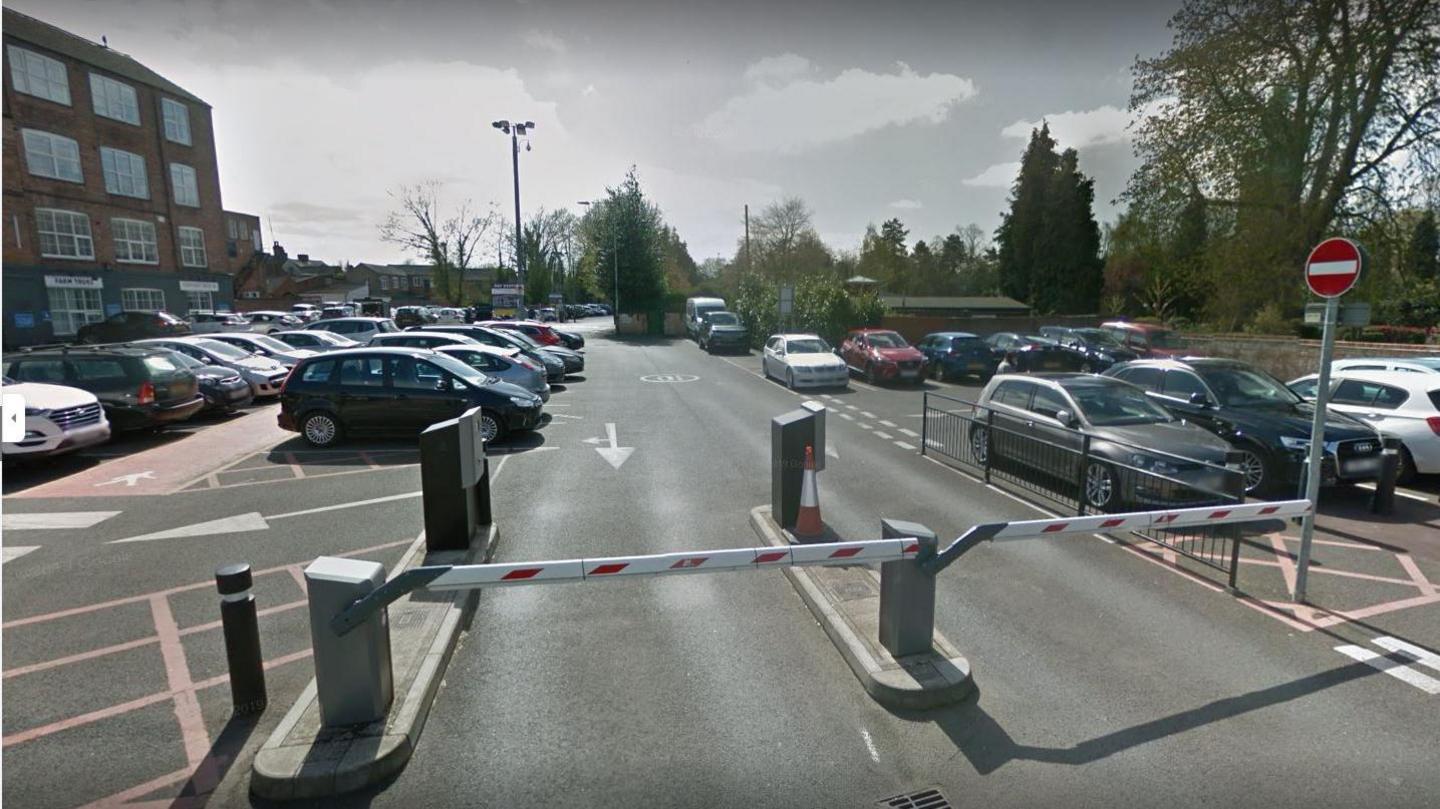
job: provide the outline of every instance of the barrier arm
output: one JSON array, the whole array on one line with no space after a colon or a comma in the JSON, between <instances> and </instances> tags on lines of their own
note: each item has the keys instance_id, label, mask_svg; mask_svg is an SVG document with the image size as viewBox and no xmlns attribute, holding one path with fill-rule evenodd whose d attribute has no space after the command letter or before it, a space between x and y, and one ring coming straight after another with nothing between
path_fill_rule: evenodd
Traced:
<instances>
[{"instance_id":1,"label":"barrier arm","mask_svg":"<svg viewBox=\"0 0 1440 809\"><path fill-rule=\"evenodd\" d=\"M398 574L351 604L331 620L330 625L336 635L343 636L373 615L406 595L425 586L453 568L449 565L416 567Z\"/></svg>"}]
</instances>

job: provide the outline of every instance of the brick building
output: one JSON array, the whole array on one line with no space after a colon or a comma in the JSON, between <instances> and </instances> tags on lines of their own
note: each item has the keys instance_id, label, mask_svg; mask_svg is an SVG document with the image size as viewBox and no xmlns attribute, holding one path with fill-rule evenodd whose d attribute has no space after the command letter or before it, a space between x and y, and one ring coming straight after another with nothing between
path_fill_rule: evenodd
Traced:
<instances>
[{"instance_id":1,"label":"brick building","mask_svg":"<svg viewBox=\"0 0 1440 809\"><path fill-rule=\"evenodd\" d=\"M193 309L220 309L233 307L232 275L255 252L256 235L242 246L238 233L242 220L258 234L258 218L223 211L210 105L128 56L7 8L3 12L3 282L4 343L8 346L67 339L82 325L124 310L165 310L182 315Z\"/></svg>"}]
</instances>

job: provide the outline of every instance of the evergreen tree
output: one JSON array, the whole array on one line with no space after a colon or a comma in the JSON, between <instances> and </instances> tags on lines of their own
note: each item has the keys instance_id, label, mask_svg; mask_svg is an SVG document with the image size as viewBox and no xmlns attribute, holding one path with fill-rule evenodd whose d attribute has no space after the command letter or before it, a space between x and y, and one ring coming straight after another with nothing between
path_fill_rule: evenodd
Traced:
<instances>
[{"instance_id":1,"label":"evergreen tree","mask_svg":"<svg viewBox=\"0 0 1440 809\"><path fill-rule=\"evenodd\" d=\"M1055 141L1050 135L1047 122L1033 132L1021 162L1021 169L1012 190L1009 211L1005 213L996 235L998 250L1000 285L1004 294L1021 301L1030 301L1034 293L1033 271L1036 265L1035 246L1044 237L1045 197L1059 164L1059 157L1055 151Z\"/></svg>"},{"instance_id":2,"label":"evergreen tree","mask_svg":"<svg viewBox=\"0 0 1440 809\"><path fill-rule=\"evenodd\" d=\"M1427 210L1416 223L1409 241L1406 265L1406 274L1413 279L1422 280L1431 279L1440 281L1440 229L1437 229L1437 220L1435 211Z\"/></svg>"}]
</instances>

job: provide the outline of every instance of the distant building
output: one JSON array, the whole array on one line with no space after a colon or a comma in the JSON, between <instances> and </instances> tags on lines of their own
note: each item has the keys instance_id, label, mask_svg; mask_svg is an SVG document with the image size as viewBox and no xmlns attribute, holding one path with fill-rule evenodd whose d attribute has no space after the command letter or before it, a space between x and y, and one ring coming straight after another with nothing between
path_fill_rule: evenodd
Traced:
<instances>
[{"instance_id":1,"label":"distant building","mask_svg":"<svg viewBox=\"0 0 1440 809\"><path fill-rule=\"evenodd\" d=\"M891 314L923 316L954 317L1027 316L1032 312L1029 306L1007 297L982 297L910 296L882 294L881 299Z\"/></svg>"},{"instance_id":2,"label":"distant building","mask_svg":"<svg viewBox=\"0 0 1440 809\"><path fill-rule=\"evenodd\" d=\"M232 274L246 264L238 238L232 255L221 193L210 105L132 58L5 7L3 14L3 203L3 304L5 345L22 345L72 337L81 326L124 310L166 310L182 315L193 309L224 309L233 306Z\"/></svg>"},{"instance_id":3,"label":"distant building","mask_svg":"<svg viewBox=\"0 0 1440 809\"><path fill-rule=\"evenodd\" d=\"M431 305L446 304L434 286L434 266L415 264L378 264L361 262L349 267L345 273L348 281L368 283L373 296L385 299L393 306L408 305ZM467 305L488 300L489 287L495 276L494 268L472 268L463 271L461 303Z\"/></svg>"}]
</instances>

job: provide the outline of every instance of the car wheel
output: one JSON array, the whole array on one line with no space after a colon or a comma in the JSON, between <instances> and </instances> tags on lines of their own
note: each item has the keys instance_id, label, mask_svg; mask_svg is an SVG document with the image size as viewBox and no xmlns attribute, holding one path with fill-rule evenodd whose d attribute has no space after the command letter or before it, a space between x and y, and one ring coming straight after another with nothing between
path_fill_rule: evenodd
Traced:
<instances>
[{"instance_id":1,"label":"car wheel","mask_svg":"<svg viewBox=\"0 0 1440 809\"><path fill-rule=\"evenodd\" d=\"M988 462L988 429L980 426L975 426L971 428L969 440L973 459L977 464L984 465Z\"/></svg>"},{"instance_id":2,"label":"car wheel","mask_svg":"<svg viewBox=\"0 0 1440 809\"><path fill-rule=\"evenodd\" d=\"M482 440L487 444L495 443L503 439L506 431L503 422L495 415L493 411L482 409L479 418L479 423Z\"/></svg>"},{"instance_id":3,"label":"car wheel","mask_svg":"<svg viewBox=\"0 0 1440 809\"><path fill-rule=\"evenodd\" d=\"M795 388L793 370L787 369L785 380L786 387L792 390Z\"/></svg>"},{"instance_id":4,"label":"car wheel","mask_svg":"<svg viewBox=\"0 0 1440 809\"><path fill-rule=\"evenodd\" d=\"M1407 484L1413 481L1417 474L1417 470L1412 456L1408 449L1402 446L1399 452L1400 457L1396 480L1400 484Z\"/></svg>"},{"instance_id":5,"label":"car wheel","mask_svg":"<svg viewBox=\"0 0 1440 809\"><path fill-rule=\"evenodd\" d=\"M943 368L938 360L933 362L930 368L930 375L933 380L938 382L943 381L945 376Z\"/></svg>"},{"instance_id":6,"label":"car wheel","mask_svg":"<svg viewBox=\"0 0 1440 809\"><path fill-rule=\"evenodd\" d=\"M1120 501L1118 480L1113 469L1105 463L1091 461L1086 468L1084 479L1084 488L1083 497L1085 504L1099 511L1114 511Z\"/></svg>"},{"instance_id":7,"label":"car wheel","mask_svg":"<svg viewBox=\"0 0 1440 809\"><path fill-rule=\"evenodd\" d=\"M878 379L874 370L873 364L867 363L864 371L864 375L866 382L872 385L878 385Z\"/></svg>"},{"instance_id":8,"label":"car wheel","mask_svg":"<svg viewBox=\"0 0 1440 809\"><path fill-rule=\"evenodd\" d=\"M304 417L301 424L301 432L306 441L311 445L317 447L329 447L339 443L342 437L343 430L337 417L331 413L322 411L311 413Z\"/></svg>"},{"instance_id":9,"label":"car wheel","mask_svg":"<svg viewBox=\"0 0 1440 809\"><path fill-rule=\"evenodd\" d=\"M1238 464L1244 478L1245 493L1250 496L1262 496L1272 487L1273 479L1270 468L1259 451L1252 447L1240 447L1241 456Z\"/></svg>"}]
</instances>

